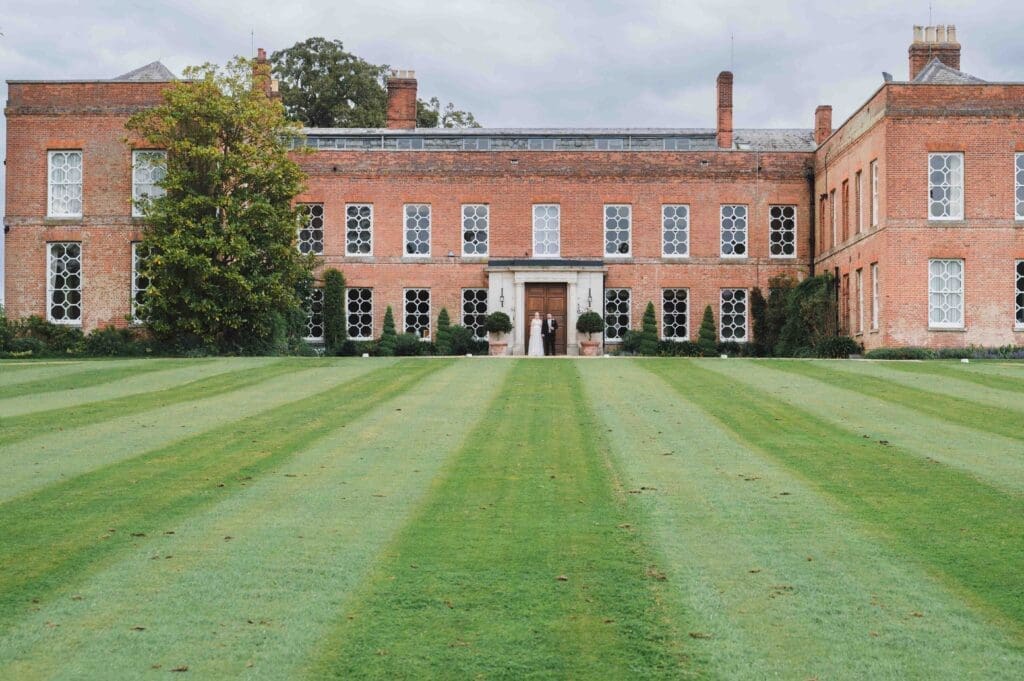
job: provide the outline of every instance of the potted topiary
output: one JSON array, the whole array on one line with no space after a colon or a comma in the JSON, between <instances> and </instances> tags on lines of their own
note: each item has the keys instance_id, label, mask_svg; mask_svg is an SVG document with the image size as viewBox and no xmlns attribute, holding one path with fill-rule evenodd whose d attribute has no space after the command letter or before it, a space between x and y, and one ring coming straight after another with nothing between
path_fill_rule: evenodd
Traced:
<instances>
[{"instance_id":1,"label":"potted topiary","mask_svg":"<svg viewBox=\"0 0 1024 681\"><path fill-rule=\"evenodd\" d=\"M601 342L592 340L592 334L603 332L605 325L603 317L599 314L591 310L584 313L579 316L576 323L576 328L578 332L587 334L587 341L580 341L580 354L584 356L596 356Z\"/></svg>"},{"instance_id":2,"label":"potted topiary","mask_svg":"<svg viewBox=\"0 0 1024 681\"><path fill-rule=\"evenodd\" d=\"M506 355L508 343L504 338L505 334L511 332L513 327L509 316L503 312L498 311L487 315L485 322L485 328L490 335L489 349L490 355L495 356Z\"/></svg>"}]
</instances>

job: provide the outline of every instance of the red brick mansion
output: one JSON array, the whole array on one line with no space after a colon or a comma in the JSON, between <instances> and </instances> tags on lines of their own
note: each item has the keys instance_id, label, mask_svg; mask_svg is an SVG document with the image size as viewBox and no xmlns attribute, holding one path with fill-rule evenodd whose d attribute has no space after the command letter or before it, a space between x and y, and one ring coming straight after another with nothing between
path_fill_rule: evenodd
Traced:
<instances>
[{"instance_id":1,"label":"red brick mansion","mask_svg":"<svg viewBox=\"0 0 1024 681\"><path fill-rule=\"evenodd\" d=\"M306 142L316 153L296 156L308 175L307 192L298 198L308 218L297 232L297 248L346 273L350 335L358 340L379 336L386 306L394 308L398 327L429 338L441 307L480 333L484 313L504 310L516 324L509 351L522 355L532 312L550 312L560 319L559 352L578 353L575 319L587 309L607 317L606 344L618 341L626 328L637 328L648 301L656 307L659 333L665 339L694 339L704 306L713 306L721 340L750 340L749 292L778 274L834 273L839 283L840 327L869 348L884 346L1024 345L1024 83L989 83L960 70L960 49L953 26L915 28L907 80L887 79L850 118L833 130L830 106L816 109L813 130L733 129L733 74L723 71L717 81L717 126L709 129L416 129L416 80L411 72L394 72L388 83L388 126L383 129L307 129ZM88 330L107 324L125 325L146 282L134 276L135 243L141 238L142 218L133 213L133 198L160 191L162 151L125 143L125 121L132 112L156 103L172 74L157 62L109 81L10 81L7 106L6 303L9 316L39 315ZM309 336L323 334L314 316Z\"/></svg>"}]
</instances>

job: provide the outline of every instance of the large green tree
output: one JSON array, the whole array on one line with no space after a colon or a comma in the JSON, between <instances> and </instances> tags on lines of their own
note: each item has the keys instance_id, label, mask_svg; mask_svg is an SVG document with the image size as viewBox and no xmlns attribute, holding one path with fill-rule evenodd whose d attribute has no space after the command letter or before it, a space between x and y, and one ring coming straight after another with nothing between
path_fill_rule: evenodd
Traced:
<instances>
[{"instance_id":1,"label":"large green tree","mask_svg":"<svg viewBox=\"0 0 1024 681\"><path fill-rule=\"evenodd\" d=\"M345 50L342 41L311 37L286 49L271 54L272 72L278 80L283 102L290 117L310 127L383 127L386 123L386 78L389 66L373 64ZM440 128L480 127L471 113L457 109L451 102L443 107L439 99L434 97L427 101L417 100L417 127Z\"/></svg>"},{"instance_id":2,"label":"large green tree","mask_svg":"<svg viewBox=\"0 0 1024 681\"><path fill-rule=\"evenodd\" d=\"M147 202L140 273L151 281L137 312L158 338L195 342L229 352L265 352L279 349L288 336L299 336L304 318L303 305L310 278L311 260L295 248L297 213L291 203L303 187L304 175L288 154L289 143L297 135L296 125L287 120L281 103L268 98L251 60L237 58L222 68L210 64L186 69L183 79L167 87L160 105L133 115L126 126L152 146L167 150L167 173L162 185L167 194Z\"/></svg>"}]
</instances>

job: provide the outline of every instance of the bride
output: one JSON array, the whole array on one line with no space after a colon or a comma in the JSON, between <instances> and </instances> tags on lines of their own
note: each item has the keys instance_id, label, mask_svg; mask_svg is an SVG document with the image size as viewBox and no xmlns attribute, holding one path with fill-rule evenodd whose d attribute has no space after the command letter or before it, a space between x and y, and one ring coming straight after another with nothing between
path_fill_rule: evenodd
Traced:
<instances>
[{"instance_id":1,"label":"bride","mask_svg":"<svg viewBox=\"0 0 1024 681\"><path fill-rule=\"evenodd\" d=\"M535 357L544 357L542 333L542 321L539 312L535 312L530 324L530 334L528 350L528 356Z\"/></svg>"}]
</instances>

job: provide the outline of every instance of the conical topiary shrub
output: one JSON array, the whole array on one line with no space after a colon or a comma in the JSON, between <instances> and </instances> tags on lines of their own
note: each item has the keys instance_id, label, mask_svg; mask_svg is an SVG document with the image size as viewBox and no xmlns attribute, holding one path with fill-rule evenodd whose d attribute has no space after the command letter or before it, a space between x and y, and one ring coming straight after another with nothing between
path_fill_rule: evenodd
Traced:
<instances>
[{"instance_id":1,"label":"conical topiary shrub","mask_svg":"<svg viewBox=\"0 0 1024 681\"><path fill-rule=\"evenodd\" d=\"M705 309L699 332L697 344L699 350L702 356L709 357L716 355L717 347L715 324L712 308L709 304Z\"/></svg>"},{"instance_id":2,"label":"conical topiary shrub","mask_svg":"<svg viewBox=\"0 0 1024 681\"><path fill-rule=\"evenodd\" d=\"M395 352L397 340L397 335L391 306L387 306L384 318L382 332L378 345L378 354L385 356L393 356Z\"/></svg>"}]
</instances>

